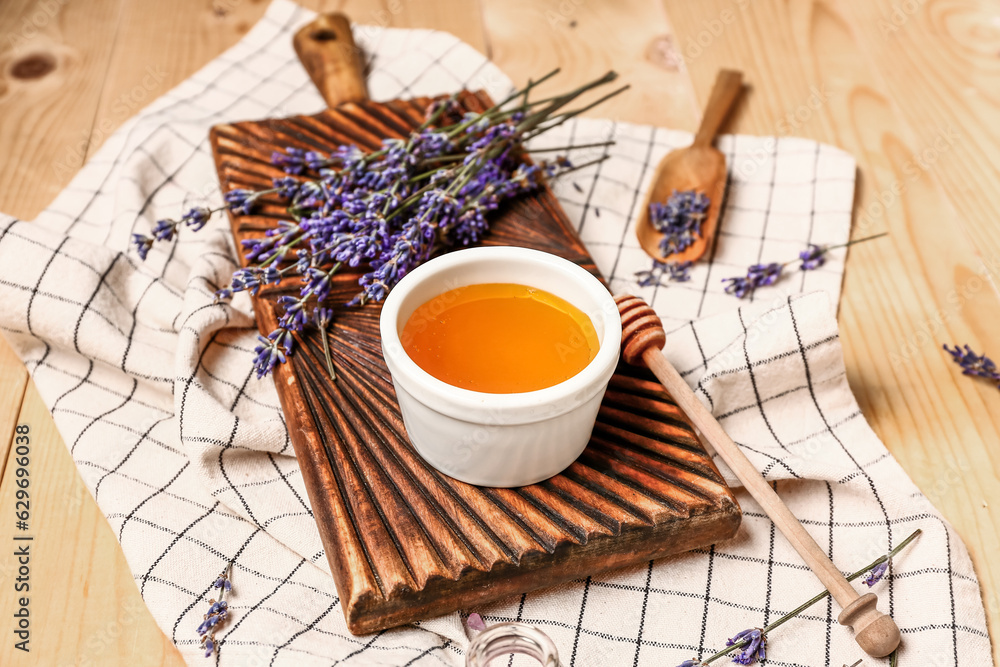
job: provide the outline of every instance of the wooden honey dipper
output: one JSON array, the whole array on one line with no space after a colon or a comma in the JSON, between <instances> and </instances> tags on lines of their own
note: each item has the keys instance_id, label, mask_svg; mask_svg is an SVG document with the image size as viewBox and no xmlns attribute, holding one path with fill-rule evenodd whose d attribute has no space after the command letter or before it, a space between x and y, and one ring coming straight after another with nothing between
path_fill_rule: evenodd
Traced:
<instances>
[{"instance_id":1,"label":"wooden honey dipper","mask_svg":"<svg viewBox=\"0 0 1000 667\"><path fill-rule=\"evenodd\" d=\"M647 365L683 411L725 462L842 608L838 622L853 627L857 643L868 654L874 657L888 656L900 644L900 632L893 619L876 608L877 598L873 593L859 594L836 567L712 415L661 352L665 344L665 335L660 318L640 297L622 295L615 298L621 316L623 329L622 341L623 355L626 362L633 365Z\"/></svg>"}]
</instances>

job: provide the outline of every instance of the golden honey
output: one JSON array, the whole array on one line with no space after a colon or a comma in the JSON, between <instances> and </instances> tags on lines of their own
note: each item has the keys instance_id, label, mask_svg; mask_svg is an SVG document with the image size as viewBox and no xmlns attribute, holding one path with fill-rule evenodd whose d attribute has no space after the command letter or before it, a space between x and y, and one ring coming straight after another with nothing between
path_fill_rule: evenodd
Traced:
<instances>
[{"instance_id":1,"label":"golden honey","mask_svg":"<svg viewBox=\"0 0 1000 667\"><path fill-rule=\"evenodd\" d=\"M489 283L460 287L434 297L417 308L403 327L400 337L404 350L417 365L436 378L456 387L486 393L515 393L532 391L552 386L571 378L582 370L594 359L599 347L598 336L590 318L582 311L563 299L538 288L508 283Z\"/></svg>"}]
</instances>

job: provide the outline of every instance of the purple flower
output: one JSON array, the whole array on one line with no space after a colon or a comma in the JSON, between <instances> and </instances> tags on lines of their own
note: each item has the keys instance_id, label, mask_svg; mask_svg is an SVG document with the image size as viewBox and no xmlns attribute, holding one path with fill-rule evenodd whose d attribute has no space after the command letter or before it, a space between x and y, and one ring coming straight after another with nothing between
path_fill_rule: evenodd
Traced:
<instances>
[{"instance_id":1,"label":"purple flower","mask_svg":"<svg viewBox=\"0 0 1000 667\"><path fill-rule=\"evenodd\" d=\"M333 311L331 308L321 307L314 308L313 314L314 322L319 329L324 330L327 328L333 319Z\"/></svg>"},{"instance_id":2,"label":"purple flower","mask_svg":"<svg viewBox=\"0 0 1000 667\"><path fill-rule=\"evenodd\" d=\"M638 271L634 275L639 285L645 287L656 285L663 285L662 278L666 277L667 280L673 282L686 282L690 280L689 272L692 265L691 261L681 262L661 262L657 260L653 260L652 268L646 270Z\"/></svg>"},{"instance_id":3,"label":"purple flower","mask_svg":"<svg viewBox=\"0 0 1000 667\"><path fill-rule=\"evenodd\" d=\"M676 667L704 667L706 663L704 663L699 660L695 659L686 660Z\"/></svg>"},{"instance_id":4,"label":"purple flower","mask_svg":"<svg viewBox=\"0 0 1000 667\"><path fill-rule=\"evenodd\" d=\"M306 304L308 297L297 298L290 296L282 296L277 300L277 304L283 307L284 311L278 322L279 326L290 331L300 332L308 321L309 314L306 308Z\"/></svg>"},{"instance_id":5,"label":"purple flower","mask_svg":"<svg viewBox=\"0 0 1000 667\"><path fill-rule=\"evenodd\" d=\"M230 563L214 582L213 587L219 590L219 600L211 599L209 607L197 629L198 634L201 640L201 647L205 652L205 657L211 657L217 647L215 636L217 629L225 622L229 615L229 609L228 602L224 599L227 593L231 592L232 588L230 580L230 575L232 564Z\"/></svg>"},{"instance_id":6,"label":"purple flower","mask_svg":"<svg viewBox=\"0 0 1000 667\"><path fill-rule=\"evenodd\" d=\"M782 264L773 263L769 264L756 264L749 267L746 277L736 277L726 278L722 280L729 283L725 288L725 292L734 295L738 298L743 298L751 294L760 286L771 285L775 283L781 275L783 268Z\"/></svg>"},{"instance_id":7,"label":"purple flower","mask_svg":"<svg viewBox=\"0 0 1000 667\"><path fill-rule=\"evenodd\" d=\"M172 240L178 224L178 222L167 219L157 221L157 222L152 231L156 241L168 241Z\"/></svg>"},{"instance_id":8,"label":"purple flower","mask_svg":"<svg viewBox=\"0 0 1000 667\"><path fill-rule=\"evenodd\" d=\"M191 229L196 232L202 229L211 217L212 213L210 209L203 207L194 207L182 216L182 222Z\"/></svg>"},{"instance_id":9,"label":"purple flower","mask_svg":"<svg viewBox=\"0 0 1000 667\"><path fill-rule=\"evenodd\" d=\"M289 199L293 199L297 194L302 186L302 182L292 177L285 177L281 178L275 178L272 180L273 186L278 192L279 196Z\"/></svg>"},{"instance_id":10,"label":"purple flower","mask_svg":"<svg viewBox=\"0 0 1000 667\"><path fill-rule=\"evenodd\" d=\"M256 295L260 287L264 282L263 270L255 267L248 267L250 268L238 269L233 273L232 278L231 288L233 292L245 291L249 291L252 295Z\"/></svg>"},{"instance_id":11,"label":"purple flower","mask_svg":"<svg viewBox=\"0 0 1000 667\"><path fill-rule=\"evenodd\" d=\"M132 234L132 240L133 244L136 248L138 254L141 260L145 261L153 244L153 239L141 234Z\"/></svg>"},{"instance_id":12,"label":"purple flower","mask_svg":"<svg viewBox=\"0 0 1000 667\"><path fill-rule=\"evenodd\" d=\"M781 264L773 263L765 265L761 264L757 264L750 267L747 275L757 286L772 285L776 282L781 275L783 267Z\"/></svg>"},{"instance_id":13,"label":"purple flower","mask_svg":"<svg viewBox=\"0 0 1000 667\"><path fill-rule=\"evenodd\" d=\"M253 365L258 379L268 375L278 363L284 363L287 359L287 355L291 354L293 346L293 340L291 334L287 329L279 328L269 334L268 337L258 336L259 345L255 347L255 355Z\"/></svg>"},{"instance_id":14,"label":"purple flower","mask_svg":"<svg viewBox=\"0 0 1000 667\"><path fill-rule=\"evenodd\" d=\"M468 615L467 623L470 630L480 632L486 630L486 625L480 614L473 612Z\"/></svg>"},{"instance_id":15,"label":"purple flower","mask_svg":"<svg viewBox=\"0 0 1000 667\"><path fill-rule=\"evenodd\" d=\"M875 566L866 577L863 581L867 586L872 587L883 578L889 568L890 561L888 559L885 561Z\"/></svg>"},{"instance_id":16,"label":"purple flower","mask_svg":"<svg viewBox=\"0 0 1000 667\"><path fill-rule=\"evenodd\" d=\"M758 660L763 661L766 657L765 649L767 640L761 629L749 629L741 632L726 642L726 646L738 646L743 650L734 653L732 659L735 664L750 665Z\"/></svg>"},{"instance_id":17,"label":"purple flower","mask_svg":"<svg viewBox=\"0 0 1000 667\"><path fill-rule=\"evenodd\" d=\"M799 253L799 258L801 261L800 270L806 271L816 269L822 266L825 262L825 258L826 248L813 244L809 244L808 248Z\"/></svg>"},{"instance_id":18,"label":"purple flower","mask_svg":"<svg viewBox=\"0 0 1000 667\"><path fill-rule=\"evenodd\" d=\"M223 288L216 291L213 302L218 303L230 300L233 295L233 290L230 288Z\"/></svg>"},{"instance_id":19,"label":"purple flower","mask_svg":"<svg viewBox=\"0 0 1000 667\"><path fill-rule=\"evenodd\" d=\"M224 196L227 206L233 213L238 215L249 214L253 209L260 194L256 192L244 189L236 189L228 191Z\"/></svg>"},{"instance_id":20,"label":"purple flower","mask_svg":"<svg viewBox=\"0 0 1000 667\"><path fill-rule=\"evenodd\" d=\"M273 151L271 158L271 163L276 166L281 167L284 172L289 174L298 175L304 171L306 165L305 154L305 150L294 147L286 147L284 152Z\"/></svg>"},{"instance_id":21,"label":"purple flower","mask_svg":"<svg viewBox=\"0 0 1000 667\"><path fill-rule=\"evenodd\" d=\"M1000 381L1000 374L995 363L985 355L978 355L966 344L963 349L957 345L952 349L943 344L943 349L951 355L954 362L962 367L964 375L979 377L994 381Z\"/></svg>"},{"instance_id":22,"label":"purple flower","mask_svg":"<svg viewBox=\"0 0 1000 667\"><path fill-rule=\"evenodd\" d=\"M649 208L649 219L654 228L664 234L660 244L661 252L666 256L684 251L700 238L702 225L707 216L710 201L708 197L694 190L680 191L675 190L665 203L653 202Z\"/></svg>"}]
</instances>

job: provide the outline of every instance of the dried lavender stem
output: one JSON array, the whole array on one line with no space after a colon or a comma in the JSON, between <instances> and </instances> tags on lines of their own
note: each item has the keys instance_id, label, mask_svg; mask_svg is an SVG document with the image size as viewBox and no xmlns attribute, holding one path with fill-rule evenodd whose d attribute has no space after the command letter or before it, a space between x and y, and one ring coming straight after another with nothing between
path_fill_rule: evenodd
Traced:
<instances>
[{"instance_id":1,"label":"dried lavender stem","mask_svg":"<svg viewBox=\"0 0 1000 667\"><path fill-rule=\"evenodd\" d=\"M878 565L890 559L905 548L922 533L922 529L917 529L897 546L887 554L880 557L865 567L846 577L848 581L852 581L860 577ZM766 634L830 595L829 590L825 590L762 629L762 634ZM706 665L719 659L745 646L747 642L739 642L717 653L702 661Z\"/></svg>"},{"instance_id":2,"label":"dried lavender stem","mask_svg":"<svg viewBox=\"0 0 1000 667\"><path fill-rule=\"evenodd\" d=\"M878 234L849 241L845 243L823 247L823 253L829 252L831 250L849 247L853 245L890 235L889 232L883 232ZM787 266L796 262L800 261L798 258L784 263L780 266Z\"/></svg>"},{"instance_id":3,"label":"dried lavender stem","mask_svg":"<svg viewBox=\"0 0 1000 667\"><path fill-rule=\"evenodd\" d=\"M319 329L321 340L327 367L331 380L336 380L336 375L332 361L332 360L327 333L327 327L319 327Z\"/></svg>"},{"instance_id":4,"label":"dried lavender stem","mask_svg":"<svg viewBox=\"0 0 1000 667\"><path fill-rule=\"evenodd\" d=\"M583 107L575 110L554 116L548 116L532 126L527 127L524 131L533 130L532 134L528 134L523 138L526 141L542 133L550 130L561 125L572 118L582 114L613 97L629 89L631 86L627 84L603 96L594 102ZM548 125L541 126L540 123L554 117L560 120Z\"/></svg>"},{"instance_id":5,"label":"dried lavender stem","mask_svg":"<svg viewBox=\"0 0 1000 667\"><path fill-rule=\"evenodd\" d=\"M531 154L537 153L575 150L588 148L603 147L609 146L614 144L614 141L605 141L586 144L570 145L566 145L550 148L528 149Z\"/></svg>"}]
</instances>

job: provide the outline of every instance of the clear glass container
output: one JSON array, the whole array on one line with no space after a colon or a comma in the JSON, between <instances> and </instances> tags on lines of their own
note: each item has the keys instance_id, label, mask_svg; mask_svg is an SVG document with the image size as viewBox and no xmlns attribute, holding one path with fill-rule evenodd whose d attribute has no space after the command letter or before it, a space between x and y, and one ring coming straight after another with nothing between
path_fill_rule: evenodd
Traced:
<instances>
[{"instance_id":1,"label":"clear glass container","mask_svg":"<svg viewBox=\"0 0 1000 667\"><path fill-rule=\"evenodd\" d=\"M552 640L542 631L532 626L520 623L510 622L490 626L473 639L466 654L466 667L486 667L496 658L513 653L522 654L533 658L544 667L559 667L558 652Z\"/></svg>"}]
</instances>

